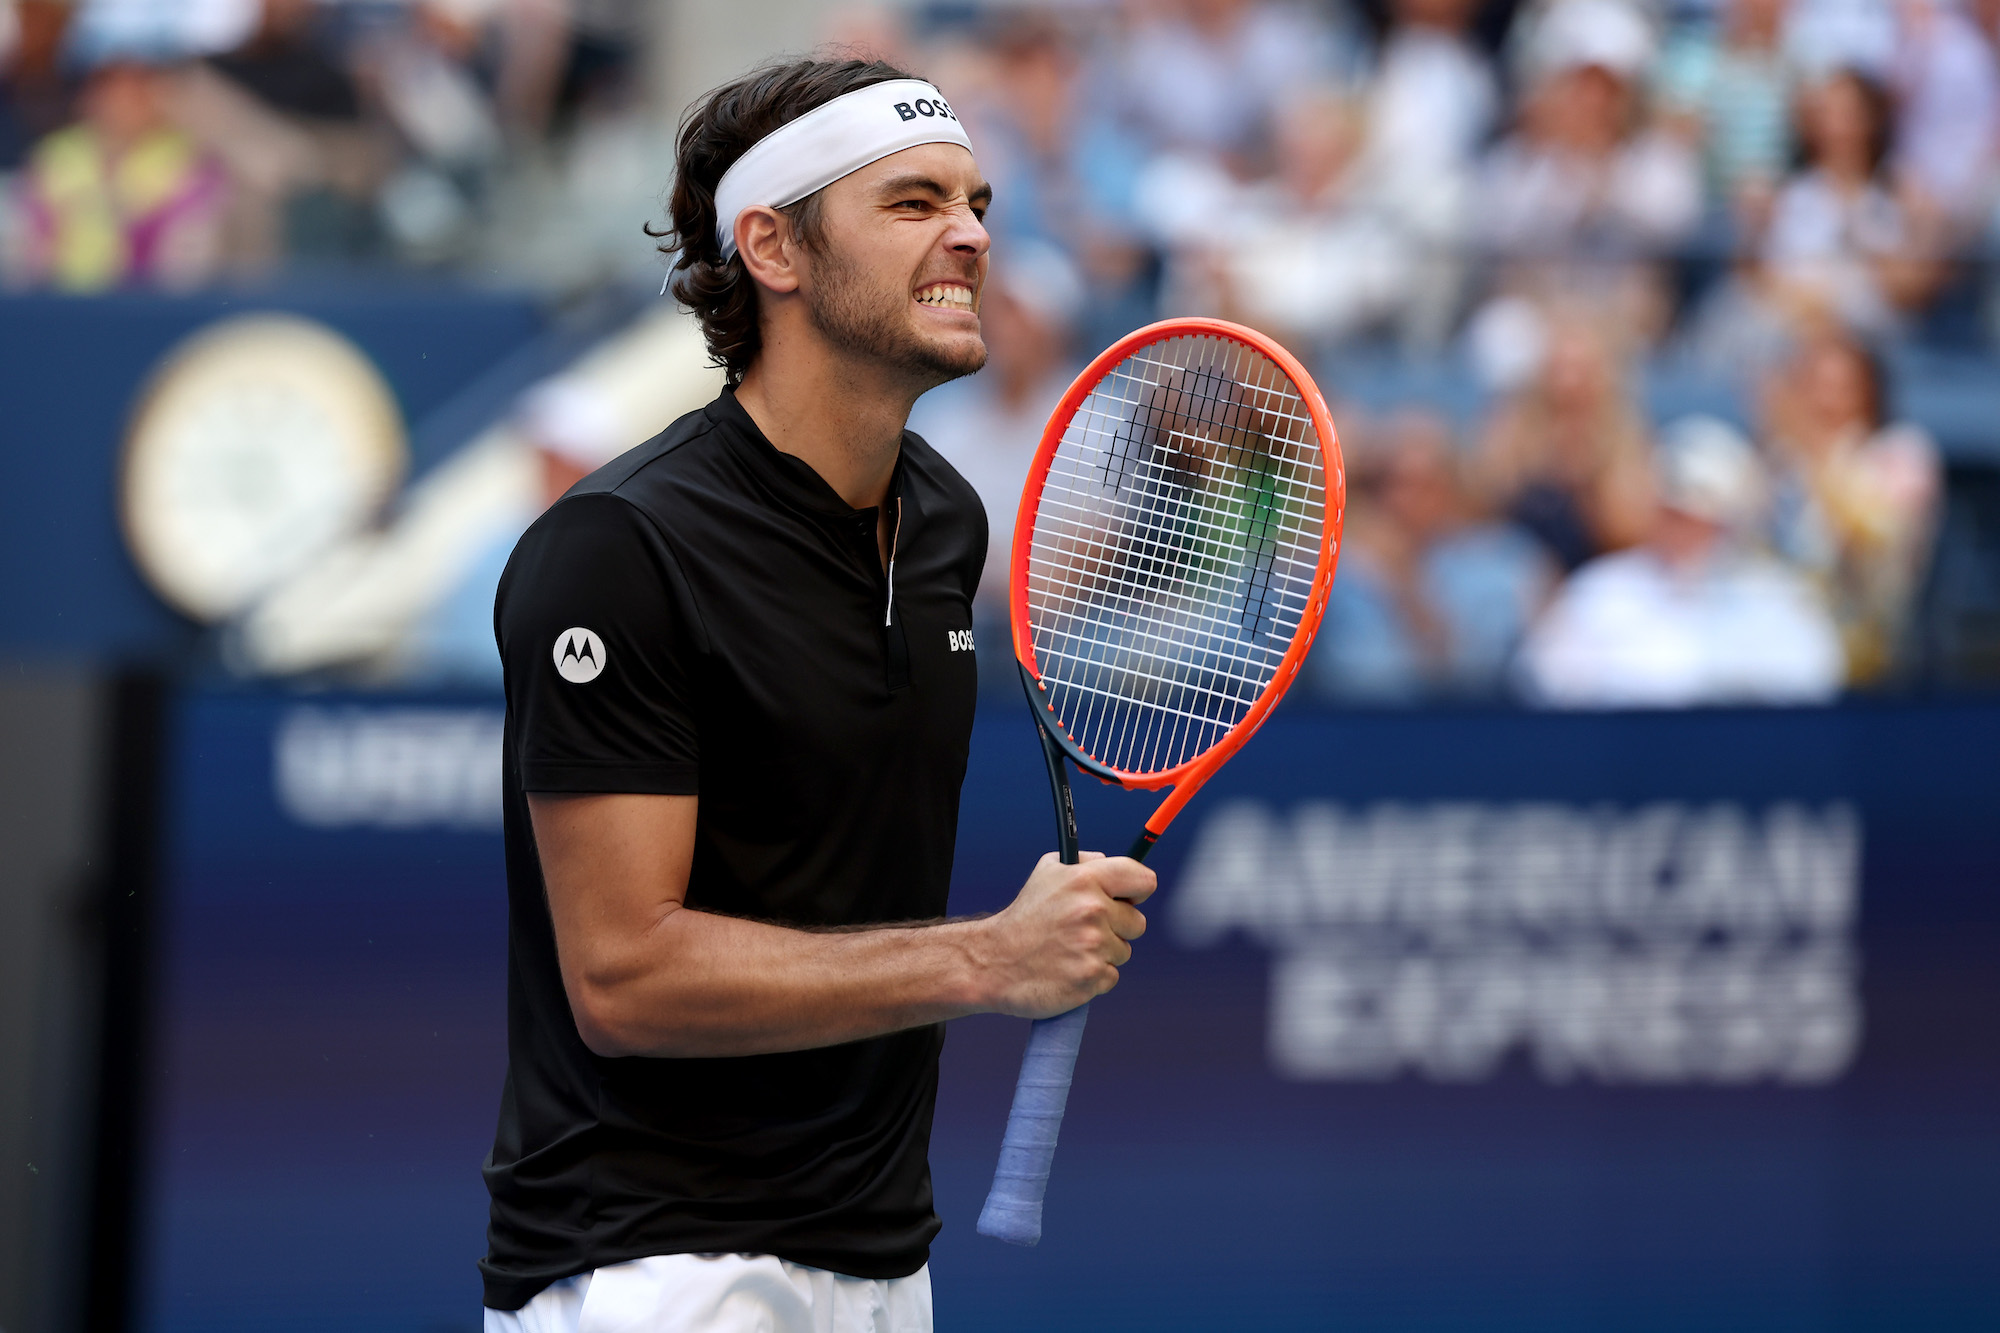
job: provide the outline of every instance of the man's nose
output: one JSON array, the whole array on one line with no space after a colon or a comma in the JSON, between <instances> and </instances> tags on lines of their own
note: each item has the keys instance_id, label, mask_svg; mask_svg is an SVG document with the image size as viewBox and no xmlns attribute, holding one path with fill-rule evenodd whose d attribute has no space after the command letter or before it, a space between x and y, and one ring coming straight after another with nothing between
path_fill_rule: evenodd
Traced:
<instances>
[{"instance_id":1,"label":"man's nose","mask_svg":"<svg viewBox=\"0 0 2000 1333\"><path fill-rule=\"evenodd\" d=\"M954 214L952 223L944 239L946 246L956 252L976 259L985 255L990 250L990 236L982 221L968 208Z\"/></svg>"}]
</instances>

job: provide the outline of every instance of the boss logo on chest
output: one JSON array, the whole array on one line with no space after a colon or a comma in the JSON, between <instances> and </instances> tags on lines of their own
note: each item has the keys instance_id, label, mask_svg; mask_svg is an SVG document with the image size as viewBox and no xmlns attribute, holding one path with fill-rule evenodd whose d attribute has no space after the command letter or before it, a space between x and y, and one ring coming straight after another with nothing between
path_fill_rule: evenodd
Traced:
<instances>
[{"instance_id":1,"label":"boss logo on chest","mask_svg":"<svg viewBox=\"0 0 2000 1333\"><path fill-rule=\"evenodd\" d=\"M972 629L948 631L949 646L951 652L974 652L974 638Z\"/></svg>"}]
</instances>

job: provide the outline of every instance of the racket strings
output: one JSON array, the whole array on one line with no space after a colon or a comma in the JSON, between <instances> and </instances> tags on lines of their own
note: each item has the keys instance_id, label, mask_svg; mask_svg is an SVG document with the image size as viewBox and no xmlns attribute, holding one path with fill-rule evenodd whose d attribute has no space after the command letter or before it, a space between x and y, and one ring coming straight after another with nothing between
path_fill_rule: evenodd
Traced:
<instances>
[{"instance_id":1,"label":"racket strings","mask_svg":"<svg viewBox=\"0 0 2000 1333\"><path fill-rule=\"evenodd\" d=\"M1148 346L1107 373L1071 418L1048 470L1030 538L1027 597L1029 630L1041 676L1057 719L1082 750L1114 768L1136 773L1161 772L1194 758L1237 726L1274 677L1309 606L1325 520L1326 477L1310 409L1279 366L1248 346L1212 336L1184 336Z\"/></svg>"}]
</instances>

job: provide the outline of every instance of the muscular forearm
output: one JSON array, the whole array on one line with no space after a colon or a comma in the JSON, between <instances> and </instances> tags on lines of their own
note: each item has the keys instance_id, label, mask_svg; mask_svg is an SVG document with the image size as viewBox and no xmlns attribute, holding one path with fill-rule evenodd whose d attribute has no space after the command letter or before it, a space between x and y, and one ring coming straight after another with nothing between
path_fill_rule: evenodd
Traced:
<instances>
[{"instance_id":1,"label":"muscular forearm","mask_svg":"<svg viewBox=\"0 0 2000 1333\"><path fill-rule=\"evenodd\" d=\"M981 946L979 921L957 921L831 933L809 932L673 906L649 930L616 951L564 969L579 1032L594 1052L607 1056L734 1056L823 1047L946 1020L991 1007L990 962Z\"/></svg>"},{"instance_id":2,"label":"muscular forearm","mask_svg":"<svg viewBox=\"0 0 2000 1333\"><path fill-rule=\"evenodd\" d=\"M1086 857L1083 865L1063 866L1049 855L1007 909L988 918L819 933L703 912L684 906L698 812L695 797L618 794L566 797L530 794L529 801L564 984L579 1034L592 1051L605 1056L735 1056L835 1045L987 1010L1037 1018L1065 1011L1110 988L1145 922L1135 907L1153 890L1152 874L1132 861Z\"/></svg>"}]
</instances>

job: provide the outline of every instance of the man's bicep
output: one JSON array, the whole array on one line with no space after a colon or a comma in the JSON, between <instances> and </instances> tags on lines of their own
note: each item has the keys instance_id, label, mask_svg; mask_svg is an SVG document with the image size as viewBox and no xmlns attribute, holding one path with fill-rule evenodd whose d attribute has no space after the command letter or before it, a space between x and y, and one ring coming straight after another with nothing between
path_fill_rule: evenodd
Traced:
<instances>
[{"instance_id":1,"label":"man's bicep","mask_svg":"<svg viewBox=\"0 0 2000 1333\"><path fill-rule=\"evenodd\" d=\"M624 927L646 926L684 900L692 858L698 797L681 795L528 793L528 801L539 858L552 907L572 916L617 918Z\"/></svg>"},{"instance_id":2,"label":"man's bicep","mask_svg":"<svg viewBox=\"0 0 2000 1333\"><path fill-rule=\"evenodd\" d=\"M527 798L566 990L581 1031L593 1046L592 1031L612 1025L605 997L656 963L656 927L683 904L692 860L698 800L693 796L638 794L561 795L531 792Z\"/></svg>"}]
</instances>

